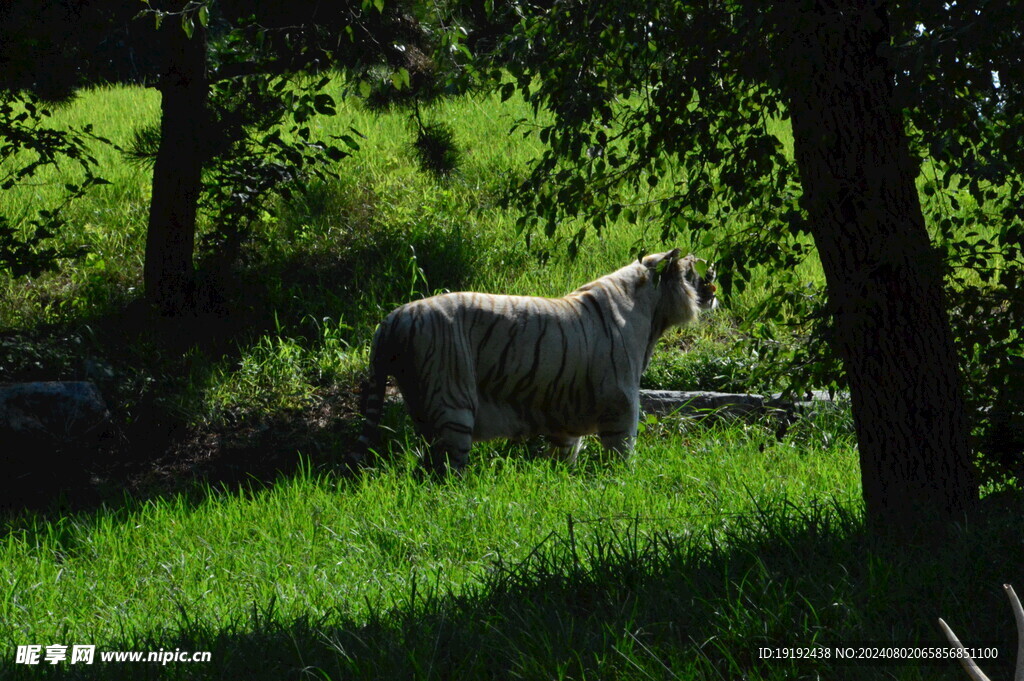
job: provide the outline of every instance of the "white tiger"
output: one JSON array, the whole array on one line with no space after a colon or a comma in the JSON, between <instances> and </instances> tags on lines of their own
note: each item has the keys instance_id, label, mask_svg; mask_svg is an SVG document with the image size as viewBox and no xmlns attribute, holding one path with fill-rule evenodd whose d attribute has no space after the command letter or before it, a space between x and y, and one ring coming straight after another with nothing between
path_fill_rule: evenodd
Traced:
<instances>
[{"instance_id":1,"label":"white tiger","mask_svg":"<svg viewBox=\"0 0 1024 681\"><path fill-rule=\"evenodd\" d=\"M544 435L559 454L574 460L583 435L598 433L603 447L626 457L632 451L638 428L640 379L649 362L656 342L669 327L694 321L701 310L716 307L714 268L691 254L682 258L676 249L645 257L557 299L464 292L439 295L405 304L391 312L377 329L372 342L364 415L367 423L359 444L364 452L376 444L387 376L394 376L418 431L432 444L426 465L437 472L466 466L472 442L500 438L518 439Z\"/></svg>"}]
</instances>

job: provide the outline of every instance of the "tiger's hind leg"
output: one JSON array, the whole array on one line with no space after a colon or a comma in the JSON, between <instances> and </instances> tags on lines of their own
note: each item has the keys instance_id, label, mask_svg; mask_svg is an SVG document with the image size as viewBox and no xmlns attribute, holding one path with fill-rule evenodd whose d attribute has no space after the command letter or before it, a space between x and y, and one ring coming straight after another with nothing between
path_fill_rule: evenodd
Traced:
<instances>
[{"instance_id":1,"label":"tiger's hind leg","mask_svg":"<svg viewBox=\"0 0 1024 681\"><path fill-rule=\"evenodd\" d=\"M548 438L549 442L549 452L551 457L557 460L564 461L570 464L575 464L580 450L582 446L582 438L578 437L560 436L552 436Z\"/></svg>"},{"instance_id":2,"label":"tiger's hind leg","mask_svg":"<svg viewBox=\"0 0 1024 681\"><path fill-rule=\"evenodd\" d=\"M429 444L428 451L423 460L424 467L432 473L443 475L451 471L461 471L468 463L478 408L478 401L474 367L471 359L473 355L460 334L446 328L434 329L432 338L428 324L423 337L433 341L415 345L404 358L396 379L417 429ZM434 321L439 324L449 323L439 319Z\"/></svg>"},{"instance_id":3,"label":"tiger's hind leg","mask_svg":"<svg viewBox=\"0 0 1024 681\"><path fill-rule=\"evenodd\" d=\"M451 419L432 429L434 434L430 438L430 448L425 463L429 471L437 475L443 475L451 472L460 473L469 463L469 452L473 444L472 412L468 410L458 410L453 416L463 417ZM464 423L466 414L469 415L470 425Z\"/></svg>"},{"instance_id":4,"label":"tiger's hind leg","mask_svg":"<svg viewBox=\"0 0 1024 681\"><path fill-rule=\"evenodd\" d=\"M443 476L450 472L460 473L468 464L472 440L474 413L472 409L464 408L462 409L446 409L442 417L429 426L422 429L424 434L430 445L424 460L424 464L428 471L439 476Z\"/></svg>"}]
</instances>

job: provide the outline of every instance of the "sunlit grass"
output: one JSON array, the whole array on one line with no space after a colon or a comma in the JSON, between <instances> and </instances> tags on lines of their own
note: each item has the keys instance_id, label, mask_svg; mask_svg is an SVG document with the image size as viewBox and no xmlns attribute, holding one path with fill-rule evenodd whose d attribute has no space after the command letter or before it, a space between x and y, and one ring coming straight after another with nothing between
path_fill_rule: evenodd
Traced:
<instances>
[{"instance_id":1,"label":"sunlit grass","mask_svg":"<svg viewBox=\"0 0 1024 681\"><path fill-rule=\"evenodd\" d=\"M850 434L828 439L806 434L778 442L763 426L728 423L709 426L670 420L648 427L629 463L597 463L597 446L586 448L581 466L572 467L541 459L524 459L523 447L478 447L466 475L444 483L417 480L398 440L395 460L351 482L305 472L257 492L204 490L195 502L187 495L52 521L27 515L0 544L0 582L10 594L0 605L0 638L9 642L65 639L112 642L129 632L173 631L183 612L214 627L244 617L252 608L273 602L278 617L343 615L362 621L406 594L415 575L435 581L441 590L478 582L497 560L520 562L551 532L563 530L571 515L577 540L584 544L610 529L635 525L645 534L690 534L729 526L733 514L751 513L766 499L839 500L847 504L860 495L856 459Z\"/></svg>"},{"instance_id":2,"label":"sunlit grass","mask_svg":"<svg viewBox=\"0 0 1024 681\"><path fill-rule=\"evenodd\" d=\"M767 423L727 421L702 425L671 419L647 424L629 463L598 463L591 445L577 468L525 456L524 447L478 446L465 476L445 481L421 480L410 469L418 445L404 430L395 436L391 457L353 481L304 470L269 487L226 491L209 489L54 519L23 513L0 543L0 640L10 656L17 644L92 643L99 650L211 650L211 663L7 666L11 678L149 679L278 678L359 679L427 678L670 679L764 678L957 679L957 664L841 664L832 659L760 660L759 648L939 645L935 616L948 615L975 641L1012 651L1012 624L997 584L1016 580L1022 544L1005 519L955 532L933 545L890 547L867 536L860 523L858 474L848 415L838 412L802 422L780 441Z\"/></svg>"}]
</instances>

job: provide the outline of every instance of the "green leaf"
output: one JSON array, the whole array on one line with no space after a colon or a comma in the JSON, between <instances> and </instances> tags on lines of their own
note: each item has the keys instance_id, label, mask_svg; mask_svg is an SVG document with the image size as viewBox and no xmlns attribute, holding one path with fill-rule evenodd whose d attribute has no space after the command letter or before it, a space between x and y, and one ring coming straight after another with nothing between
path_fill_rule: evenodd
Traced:
<instances>
[{"instance_id":1,"label":"green leaf","mask_svg":"<svg viewBox=\"0 0 1024 681\"><path fill-rule=\"evenodd\" d=\"M411 85L410 75L407 69L402 68L391 74L391 81L396 89L401 90L404 88L409 88Z\"/></svg>"},{"instance_id":2,"label":"green leaf","mask_svg":"<svg viewBox=\"0 0 1024 681\"><path fill-rule=\"evenodd\" d=\"M192 17L186 14L182 15L182 28L188 38L191 39L194 33L194 22Z\"/></svg>"},{"instance_id":3,"label":"green leaf","mask_svg":"<svg viewBox=\"0 0 1024 681\"><path fill-rule=\"evenodd\" d=\"M200 24L204 27L209 27L209 7L206 5L202 5L198 11L198 17Z\"/></svg>"}]
</instances>

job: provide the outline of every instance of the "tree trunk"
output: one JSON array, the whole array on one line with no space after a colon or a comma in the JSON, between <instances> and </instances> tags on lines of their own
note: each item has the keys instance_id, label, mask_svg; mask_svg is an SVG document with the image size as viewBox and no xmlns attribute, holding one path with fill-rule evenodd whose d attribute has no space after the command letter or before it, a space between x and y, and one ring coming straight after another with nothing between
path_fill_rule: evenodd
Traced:
<instances>
[{"instance_id":1,"label":"tree trunk","mask_svg":"<svg viewBox=\"0 0 1024 681\"><path fill-rule=\"evenodd\" d=\"M795 151L812 231L827 280L829 306L835 322L835 343L848 377L859 448L864 499L869 524L905 536L962 514L977 502L978 488L970 461L966 420L956 353L944 303L941 263L929 240L915 184L917 169L912 161L901 115L893 103L894 73L885 59L890 42L885 3L851 0L817 0L812 3L794 3L783 35Z\"/></svg>"},{"instance_id":2,"label":"tree trunk","mask_svg":"<svg viewBox=\"0 0 1024 681\"><path fill-rule=\"evenodd\" d=\"M147 297L166 315L177 315L191 310L194 305L194 256L197 204L201 186L202 152L201 137L205 117L208 85L206 71L206 36L204 28L197 22L192 37L188 37L177 22L169 20L159 33L165 43L166 64L159 85L161 96L161 137L153 173L152 196L145 257L144 278Z\"/></svg>"}]
</instances>

